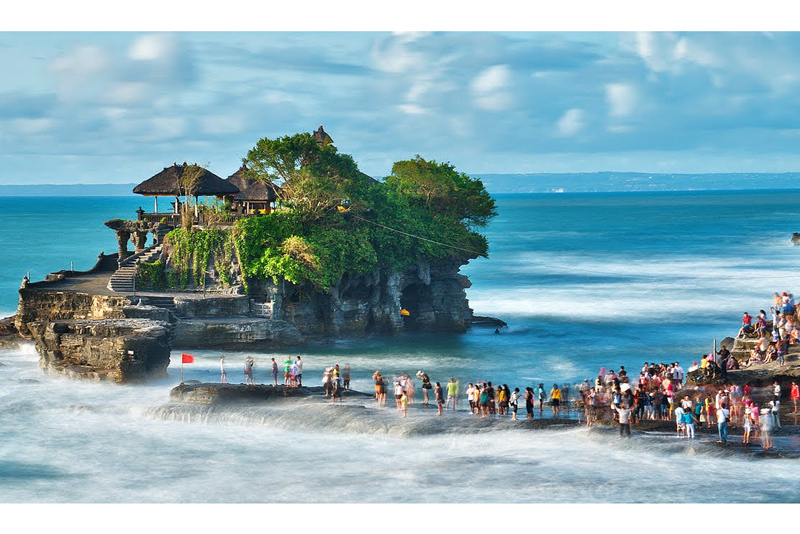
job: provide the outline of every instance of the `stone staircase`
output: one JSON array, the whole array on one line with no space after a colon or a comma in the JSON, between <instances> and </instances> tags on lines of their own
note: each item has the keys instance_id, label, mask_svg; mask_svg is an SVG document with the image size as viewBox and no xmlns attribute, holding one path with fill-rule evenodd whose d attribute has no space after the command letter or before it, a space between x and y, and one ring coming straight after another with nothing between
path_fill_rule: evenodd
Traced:
<instances>
[{"instance_id":1,"label":"stone staircase","mask_svg":"<svg viewBox=\"0 0 800 534\"><path fill-rule=\"evenodd\" d=\"M151 306L155 306L161 308L166 309L172 313L173 315L176 314L176 306L174 301L174 297L162 296L146 296L146 304Z\"/></svg>"},{"instance_id":2,"label":"stone staircase","mask_svg":"<svg viewBox=\"0 0 800 534\"><path fill-rule=\"evenodd\" d=\"M136 290L136 276L139 264L148 262L160 256L162 249L162 245L152 245L137 253L127 258L120 263L118 269L112 274L107 287L114 292L127 293L134 293Z\"/></svg>"}]
</instances>

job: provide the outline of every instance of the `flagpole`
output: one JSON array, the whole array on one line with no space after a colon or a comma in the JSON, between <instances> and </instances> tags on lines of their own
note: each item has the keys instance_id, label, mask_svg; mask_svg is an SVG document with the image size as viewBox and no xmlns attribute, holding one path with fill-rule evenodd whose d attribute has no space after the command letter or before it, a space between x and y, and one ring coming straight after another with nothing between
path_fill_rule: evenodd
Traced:
<instances>
[{"instance_id":1,"label":"flagpole","mask_svg":"<svg viewBox=\"0 0 800 534\"><path fill-rule=\"evenodd\" d=\"M183 375L183 369L184 367L183 358L182 356L181 371L181 384L182 386L184 382Z\"/></svg>"}]
</instances>

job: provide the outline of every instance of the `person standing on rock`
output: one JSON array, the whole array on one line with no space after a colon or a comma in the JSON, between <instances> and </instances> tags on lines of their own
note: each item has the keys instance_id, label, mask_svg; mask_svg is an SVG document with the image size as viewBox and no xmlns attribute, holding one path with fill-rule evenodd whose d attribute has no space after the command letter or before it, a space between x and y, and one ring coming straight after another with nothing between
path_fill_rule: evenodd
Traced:
<instances>
[{"instance_id":1,"label":"person standing on rock","mask_svg":"<svg viewBox=\"0 0 800 534\"><path fill-rule=\"evenodd\" d=\"M423 404L425 405L429 404L429 391L432 387L428 374L418 370L416 376L421 379L422 383L421 387L423 396Z\"/></svg>"},{"instance_id":2,"label":"person standing on rock","mask_svg":"<svg viewBox=\"0 0 800 534\"><path fill-rule=\"evenodd\" d=\"M539 383L536 393L538 399L539 404L540 418L543 414L543 405L545 398L545 391L543 385L543 383Z\"/></svg>"},{"instance_id":3,"label":"person standing on rock","mask_svg":"<svg viewBox=\"0 0 800 534\"><path fill-rule=\"evenodd\" d=\"M271 370L274 386L278 386L278 365L274 357L272 358L271 359Z\"/></svg>"},{"instance_id":4,"label":"person standing on rock","mask_svg":"<svg viewBox=\"0 0 800 534\"><path fill-rule=\"evenodd\" d=\"M298 387L302 387L303 360L302 361L300 356L297 356L295 362L296 367L297 365L297 383Z\"/></svg>"},{"instance_id":5,"label":"person standing on rock","mask_svg":"<svg viewBox=\"0 0 800 534\"><path fill-rule=\"evenodd\" d=\"M797 384L796 381L792 381L792 384L790 392L790 399L792 400L794 408L792 414L797 414L797 409L798 399L800 399L800 388Z\"/></svg>"},{"instance_id":6,"label":"person standing on rock","mask_svg":"<svg viewBox=\"0 0 800 534\"><path fill-rule=\"evenodd\" d=\"M225 366L225 357L223 354L220 359L221 381L222 384L227 384L227 376Z\"/></svg>"},{"instance_id":7,"label":"person standing on rock","mask_svg":"<svg viewBox=\"0 0 800 534\"><path fill-rule=\"evenodd\" d=\"M439 416L443 415L444 395L444 391L440 383L436 382L434 389L435 399L437 406Z\"/></svg>"},{"instance_id":8,"label":"person standing on rock","mask_svg":"<svg viewBox=\"0 0 800 534\"><path fill-rule=\"evenodd\" d=\"M619 416L619 426L620 438L625 437L630 438L630 424L631 408L627 403L622 405L617 411Z\"/></svg>"},{"instance_id":9,"label":"person standing on rock","mask_svg":"<svg viewBox=\"0 0 800 534\"><path fill-rule=\"evenodd\" d=\"M290 383L290 375L293 362L290 355L289 357L288 354L286 358L283 362L284 370L284 386L288 386Z\"/></svg>"},{"instance_id":10,"label":"person standing on rock","mask_svg":"<svg viewBox=\"0 0 800 534\"><path fill-rule=\"evenodd\" d=\"M725 404L722 404L720 408L716 411L719 437L718 443L727 443L727 435L729 412Z\"/></svg>"},{"instance_id":11,"label":"person standing on rock","mask_svg":"<svg viewBox=\"0 0 800 534\"><path fill-rule=\"evenodd\" d=\"M253 376L253 372L254 360L248 356L245 360L244 369L244 373L246 377L246 385L254 385Z\"/></svg>"},{"instance_id":12,"label":"person standing on rock","mask_svg":"<svg viewBox=\"0 0 800 534\"><path fill-rule=\"evenodd\" d=\"M450 407L452 403L452 410L456 411L456 406L458 394L458 389L459 385L455 378L451 377L447 385L447 406Z\"/></svg>"}]
</instances>

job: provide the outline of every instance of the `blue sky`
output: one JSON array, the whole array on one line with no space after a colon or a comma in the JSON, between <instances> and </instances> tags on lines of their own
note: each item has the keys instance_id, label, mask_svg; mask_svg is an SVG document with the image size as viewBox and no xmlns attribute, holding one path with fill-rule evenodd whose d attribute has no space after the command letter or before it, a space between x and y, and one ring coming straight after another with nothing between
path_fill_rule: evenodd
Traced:
<instances>
[{"instance_id":1,"label":"blue sky","mask_svg":"<svg viewBox=\"0 0 800 534\"><path fill-rule=\"evenodd\" d=\"M175 162L198 162L224 178L236 170L247 151L261 138L311 132L322 123L341 152L352 154L363 171L374 176L388 175L393 162L415 156L449 162L466 173L590 172L595 171L690 172L780 172L800 169L800 33L731 32L455 31L434 32L314 31L291 32L160 32L0 31L0 165L0 184L139 182Z\"/></svg>"}]
</instances>

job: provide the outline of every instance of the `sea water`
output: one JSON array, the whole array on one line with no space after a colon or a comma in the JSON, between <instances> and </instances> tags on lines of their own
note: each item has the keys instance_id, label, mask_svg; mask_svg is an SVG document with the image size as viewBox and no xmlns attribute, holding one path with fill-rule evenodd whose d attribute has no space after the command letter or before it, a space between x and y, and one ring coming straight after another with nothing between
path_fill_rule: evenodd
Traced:
<instances>
[{"instance_id":1,"label":"sea water","mask_svg":"<svg viewBox=\"0 0 800 534\"><path fill-rule=\"evenodd\" d=\"M43 373L31 344L0 352L0 503L311 502L796 502L800 483L797 461L748 457L705 443L688 444L668 435L635 435L620 441L614 433L567 427L533 432L507 421L496 425L477 424L463 411L441 417L415 404L403 420L391 406L377 409L372 401L347 400L342 407L307 402L222 409L169 403L169 390L181 380L180 355L174 352L167 377L138 386L83 382ZM508 328L474 328L464 335L413 335L340 341L288 351L225 352L230 383L244 382L242 367L245 356L256 358L256 382L268 382L270 357L304 356L304 384L319 385L323 368L337 363L352 367L352 389L371 392L370 375L378 369L387 377L424 370L437 382L488 380L513 387L568 385L596 376L600 367L638 372L643 362L681 362L685 368L724 337L735 335L742 312L768 309L774 291L795 291L800 249L792 245L800 191L738 192L694 192L497 195L499 216L484 230L490 242L490 258L475 260L461 270L474 284L466 292L476 314L503 318ZM0 198L0 316L15 313L19 281L29 270L33 281L62 268L89 269L100 251L116 251L115 234L101 223L111 218L132 218L141 198L21 198ZM184 366L184 380L219 381L219 351L193 351L196 363ZM733 491L745 479L752 492ZM692 491L676 491L690 482Z\"/></svg>"}]
</instances>

